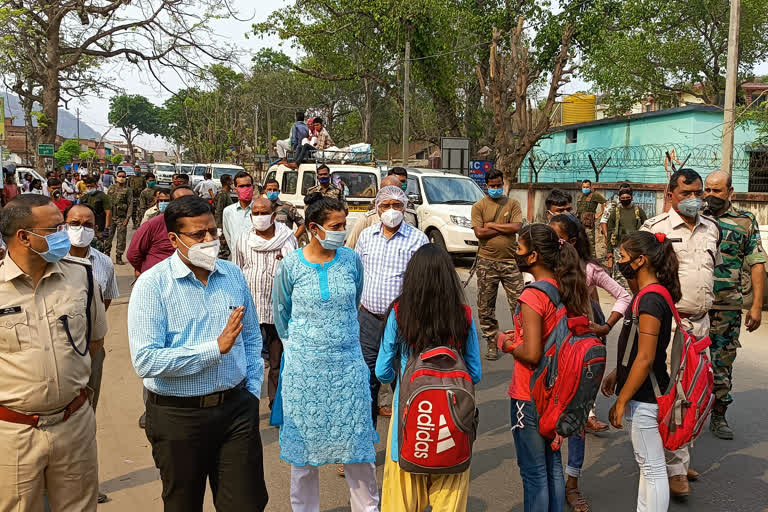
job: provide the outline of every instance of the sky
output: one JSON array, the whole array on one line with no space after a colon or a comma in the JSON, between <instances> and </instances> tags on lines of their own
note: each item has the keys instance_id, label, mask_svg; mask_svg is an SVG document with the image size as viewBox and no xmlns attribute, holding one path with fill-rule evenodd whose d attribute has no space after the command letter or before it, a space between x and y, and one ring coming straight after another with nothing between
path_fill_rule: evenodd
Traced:
<instances>
[{"instance_id":1,"label":"sky","mask_svg":"<svg viewBox=\"0 0 768 512\"><path fill-rule=\"evenodd\" d=\"M265 20L271 12L289 3L289 0L230 0L243 22L232 18L217 21L213 27L222 39L239 46L246 52L240 62L245 68L249 67L250 56L265 47L277 48L282 42L277 38L262 38L251 37L246 39L245 34L251 32L251 25ZM157 83L152 76L137 72L135 67L125 64L114 64L107 68L107 72L119 77L125 82L123 86L129 94L139 94L145 96L156 105L161 105L171 94ZM69 109L73 114L78 106L81 111L81 119L98 132L103 133L109 126L107 116L109 109L109 98L100 98L93 95L69 102ZM137 144L149 150L171 150L170 145L164 140L155 136L142 135L137 140ZM172 70L160 72L160 77L168 88L174 91L184 88L184 82ZM589 85L576 77L573 81L565 86L561 92L568 93L589 89ZM113 129L106 138L109 140L122 140L118 130ZM756 68L757 74L768 74L768 61ZM289 55L295 56L297 52L284 43L282 50Z\"/></svg>"}]
</instances>

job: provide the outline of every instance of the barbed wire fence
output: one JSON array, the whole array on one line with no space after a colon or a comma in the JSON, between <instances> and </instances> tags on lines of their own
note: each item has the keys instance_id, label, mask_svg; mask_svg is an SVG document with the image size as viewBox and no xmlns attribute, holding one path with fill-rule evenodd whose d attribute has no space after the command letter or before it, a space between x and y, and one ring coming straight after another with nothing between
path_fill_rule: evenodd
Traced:
<instances>
[{"instance_id":1,"label":"barbed wire fence","mask_svg":"<svg viewBox=\"0 0 768 512\"><path fill-rule=\"evenodd\" d=\"M649 179L662 180L673 172L673 166L678 168L683 164L687 167L707 173L720 167L721 157L721 146L717 144L692 146L683 144L651 144L645 145L594 148L586 150L558 153L551 153L535 148L522 168L521 178L525 181L573 181L586 178L602 181L645 181ZM758 192L768 192L768 146L748 144L734 145L733 168L734 184L748 185L749 191ZM599 176L595 176L597 169Z\"/></svg>"}]
</instances>

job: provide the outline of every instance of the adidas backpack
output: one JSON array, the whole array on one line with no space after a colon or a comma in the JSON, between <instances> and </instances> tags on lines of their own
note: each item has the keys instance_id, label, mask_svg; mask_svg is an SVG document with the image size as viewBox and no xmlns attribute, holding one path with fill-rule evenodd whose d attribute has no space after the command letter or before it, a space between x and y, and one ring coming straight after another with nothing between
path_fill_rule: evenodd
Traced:
<instances>
[{"instance_id":1,"label":"adidas backpack","mask_svg":"<svg viewBox=\"0 0 768 512\"><path fill-rule=\"evenodd\" d=\"M406 472L420 474L455 474L464 472L469 466L478 425L478 413L475 400L474 385L465 363L458 351L448 346L436 346L411 355L401 376L399 391L398 436L399 467ZM471 310L465 306L468 322L471 323Z\"/></svg>"},{"instance_id":2,"label":"adidas backpack","mask_svg":"<svg viewBox=\"0 0 768 512\"><path fill-rule=\"evenodd\" d=\"M712 364L708 358L706 350L712 342L708 336L698 340L682 327L681 319L668 290L660 284L653 284L645 287L635 297L632 307L632 326L621 366L628 367L630 355L635 343L635 337L639 322L639 299L647 293L656 293L664 298L673 314L677 325L672 343L670 366L670 384L663 394L653 372L649 374L659 408L658 416L659 430L664 446L668 450L675 450L693 441L699 435L706 420L711 411L715 397L713 393L714 380Z\"/></svg>"},{"instance_id":3,"label":"adidas backpack","mask_svg":"<svg viewBox=\"0 0 768 512\"><path fill-rule=\"evenodd\" d=\"M589 330L589 322L586 316L568 317L566 307L561 303L559 291L554 285L545 281L536 281L526 286L543 292L556 307L557 322L545 342L542 358L532 375L530 383L531 395L539 416L539 433L552 441L552 449L559 449L563 438L580 433L584 428L601 384L606 364L606 348L601 339Z\"/></svg>"}]
</instances>

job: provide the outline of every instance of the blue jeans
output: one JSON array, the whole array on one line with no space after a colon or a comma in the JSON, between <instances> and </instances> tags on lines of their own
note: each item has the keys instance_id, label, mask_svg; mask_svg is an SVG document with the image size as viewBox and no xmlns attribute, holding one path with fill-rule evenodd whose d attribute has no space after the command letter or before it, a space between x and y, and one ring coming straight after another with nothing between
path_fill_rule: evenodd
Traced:
<instances>
[{"instance_id":1,"label":"blue jeans","mask_svg":"<svg viewBox=\"0 0 768 512\"><path fill-rule=\"evenodd\" d=\"M513 434L518 464L523 482L524 494L524 512L562 512L565 501L565 485L560 451L553 451L549 440L540 435L538 431L538 414L532 401L526 401L511 399L511 414Z\"/></svg>"},{"instance_id":2,"label":"blue jeans","mask_svg":"<svg viewBox=\"0 0 768 512\"><path fill-rule=\"evenodd\" d=\"M578 478L581 477L585 454L585 443L586 435L575 434L568 438L568 460L565 471L567 476Z\"/></svg>"},{"instance_id":3,"label":"blue jeans","mask_svg":"<svg viewBox=\"0 0 768 512\"><path fill-rule=\"evenodd\" d=\"M636 460L640 469L640 473L638 489L637 512L650 512L667 511L670 498L668 477L663 443L658 428L658 405L635 401L630 401L625 413L625 417L631 425L631 438Z\"/></svg>"}]
</instances>

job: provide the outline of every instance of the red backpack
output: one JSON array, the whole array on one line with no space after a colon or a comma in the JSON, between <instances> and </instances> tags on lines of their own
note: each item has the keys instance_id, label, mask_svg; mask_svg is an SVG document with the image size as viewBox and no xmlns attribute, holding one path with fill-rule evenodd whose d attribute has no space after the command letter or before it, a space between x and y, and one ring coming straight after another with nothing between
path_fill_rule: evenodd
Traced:
<instances>
[{"instance_id":1,"label":"red backpack","mask_svg":"<svg viewBox=\"0 0 768 512\"><path fill-rule=\"evenodd\" d=\"M670 367L670 384L663 394L653 372L649 374L659 408L658 418L661 437L666 450L675 450L695 440L700 433L714 403L713 384L714 386L713 368L706 351L711 343L709 335L698 340L682 327L681 319L668 290L660 284L653 284L645 287L635 297L632 307L633 322L623 360L621 366L628 367L630 355L635 343L635 337L639 322L639 299L647 293L656 293L665 299L674 316L677 326L672 344Z\"/></svg>"},{"instance_id":2,"label":"red backpack","mask_svg":"<svg viewBox=\"0 0 768 512\"><path fill-rule=\"evenodd\" d=\"M398 439L399 465L405 472L420 474L454 474L463 472L469 467L478 425L478 411L476 405L473 383L462 356L453 348L447 345L432 347L410 357L400 380L399 396ZM465 306L468 323L472 321L471 310ZM397 315L397 304L394 309Z\"/></svg>"},{"instance_id":3,"label":"red backpack","mask_svg":"<svg viewBox=\"0 0 768 512\"><path fill-rule=\"evenodd\" d=\"M554 285L545 281L536 281L526 286L543 292L556 307L557 323L546 340L541 361L534 371L530 381L531 395L539 416L539 433L552 441L551 445L554 450L559 450L563 438L581 433L587 421L601 384L606 364L606 348L601 339L589 330L589 322L586 316L568 317L566 307L561 303L559 291Z\"/></svg>"}]
</instances>

